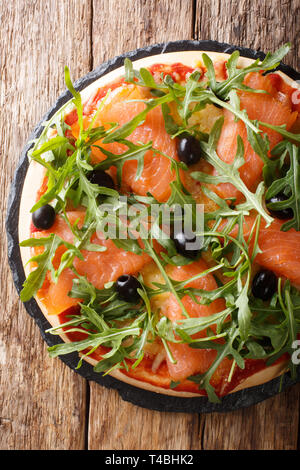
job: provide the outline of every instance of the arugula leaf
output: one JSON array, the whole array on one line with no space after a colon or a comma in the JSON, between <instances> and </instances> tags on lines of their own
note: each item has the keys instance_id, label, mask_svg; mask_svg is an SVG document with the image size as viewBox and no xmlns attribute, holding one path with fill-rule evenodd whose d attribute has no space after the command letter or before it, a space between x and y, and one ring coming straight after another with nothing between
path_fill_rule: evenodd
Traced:
<instances>
[{"instance_id":1,"label":"arugula leaf","mask_svg":"<svg viewBox=\"0 0 300 470\"><path fill-rule=\"evenodd\" d=\"M142 173L144 165L144 157L147 151L151 150L154 151L156 150L152 147L152 141L145 144L138 145L124 139L120 139L119 143L124 145L129 149L120 155L116 155L101 146L97 146L101 151L107 158L100 163L96 165L95 169L101 169L105 170L110 168L111 166L115 166L117 169L117 178L120 185L122 175L122 171L124 163L131 160L136 160L138 164L136 173L135 180L139 179Z\"/></svg>"},{"instance_id":2,"label":"arugula leaf","mask_svg":"<svg viewBox=\"0 0 300 470\"><path fill-rule=\"evenodd\" d=\"M287 139L296 142L300 142L300 134L297 134L287 131L285 127L286 127L286 125L280 126L273 125L265 122L258 121L258 124L265 127L275 131L277 132Z\"/></svg>"},{"instance_id":3,"label":"arugula leaf","mask_svg":"<svg viewBox=\"0 0 300 470\"><path fill-rule=\"evenodd\" d=\"M238 290L239 294L236 302L236 306L238 309L238 322L240 335L242 340L246 340L248 336L252 314L249 305L248 294L250 277L248 275L247 281L243 286L240 274L238 277Z\"/></svg>"},{"instance_id":4,"label":"arugula leaf","mask_svg":"<svg viewBox=\"0 0 300 470\"><path fill-rule=\"evenodd\" d=\"M50 271L54 274L54 270L52 262L58 247L62 245L64 241L54 234L49 235L51 236L38 239L32 238L21 242L19 246L25 247L44 246L44 252L35 256L30 259L29 263L38 263L38 265L35 269L31 271L23 285L20 295L21 300L24 302L28 301L43 285L47 272Z\"/></svg>"},{"instance_id":5,"label":"arugula leaf","mask_svg":"<svg viewBox=\"0 0 300 470\"><path fill-rule=\"evenodd\" d=\"M76 178L76 174L73 172L76 159L76 150L66 161L64 165L62 166L56 171L52 173L52 179L48 183L48 187L47 191L43 194L37 203L32 207L31 212L33 212L44 205L50 203L63 189L67 180L74 181Z\"/></svg>"},{"instance_id":6,"label":"arugula leaf","mask_svg":"<svg viewBox=\"0 0 300 470\"><path fill-rule=\"evenodd\" d=\"M220 401L213 388L210 382L212 376L225 357L232 356L239 363L239 367L244 368L244 361L240 355L233 346L233 343L239 333L238 328L234 323L228 331L228 335L226 343L223 345L211 342L203 343L198 343L197 345L193 345L193 347L202 348L206 349L210 347L217 350L217 356L213 364L206 373L191 376L187 379L199 384L199 388L205 389L207 393L209 400L214 403L219 403Z\"/></svg>"},{"instance_id":7,"label":"arugula leaf","mask_svg":"<svg viewBox=\"0 0 300 470\"><path fill-rule=\"evenodd\" d=\"M155 90L163 90L167 91L168 87L163 84L158 83L154 80L153 76L146 68L142 68L138 71L134 70L132 61L126 57L124 61L125 73L125 82L134 84L139 86L148 87Z\"/></svg>"},{"instance_id":8,"label":"arugula leaf","mask_svg":"<svg viewBox=\"0 0 300 470\"><path fill-rule=\"evenodd\" d=\"M165 103L164 102L161 106L164 119L165 127L166 132L172 136L178 135L180 128L180 126L176 123L171 115L171 111L169 106ZM185 127L183 131L186 131Z\"/></svg>"},{"instance_id":9,"label":"arugula leaf","mask_svg":"<svg viewBox=\"0 0 300 470\"><path fill-rule=\"evenodd\" d=\"M181 116L185 125L187 126L188 120L193 113L194 112L205 106L205 104L198 106L192 110L190 108L190 104L194 98L194 94L195 90L199 89L200 83L199 85L199 80L201 75L197 70L190 75L185 88L185 95L180 107L179 110Z\"/></svg>"},{"instance_id":10,"label":"arugula leaf","mask_svg":"<svg viewBox=\"0 0 300 470\"><path fill-rule=\"evenodd\" d=\"M186 309L182 303L174 287L174 283L169 277L164 269L162 264L158 256L155 252L149 241L146 240L144 241L145 245L145 250L152 258L155 262L161 273L166 283L178 302L182 310L183 315L188 318L190 316L189 315Z\"/></svg>"},{"instance_id":11,"label":"arugula leaf","mask_svg":"<svg viewBox=\"0 0 300 470\"><path fill-rule=\"evenodd\" d=\"M64 70L65 74L65 82L67 87L72 94L73 96L73 102L76 107L78 119L79 127L80 128L79 137L76 142L76 146L77 145L81 144L81 135L83 131L83 108L82 104L81 95L74 87L70 77L70 73L69 69L66 65Z\"/></svg>"},{"instance_id":12,"label":"arugula leaf","mask_svg":"<svg viewBox=\"0 0 300 470\"><path fill-rule=\"evenodd\" d=\"M145 105L145 109L139 113L133 118L128 122L119 128L112 132L106 137L102 140L104 144L111 143L115 141L121 141L127 138L136 128L138 126L143 123L148 113L155 108L160 105L168 102L173 101L173 97L169 94L167 94L162 97L154 99L149 99L149 101L141 100Z\"/></svg>"},{"instance_id":13,"label":"arugula leaf","mask_svg":"<svg viewBox=\"0 0 300 470\"><path fill-rule=\"evenodd\" d=\"M216 140L213 135L219 135L223 122L223 117L221 117L215 123L210 135L210 143L200 142L200 146L207 161L214 166L218 173L218 176L211 177L207 176L200 172L192 172L191 176L197 180L216 184L221 183L231 183L244 195L250 208L255 209L264 218L268 225L274 220L265 210L262 204L263 182L258 187L256 193L252 193L241 179L238 169L244 164L244 159L243 155L244 151L243 142L240 136L237 137L237 152L233 163L229 164L221 160L215 151Z\"/></svg>"},{"instance_id":14,"label":"arugula leaf","mask_svg":"<svg viewBox=\"0 0 300 470\"><path fill-rule=\"evenodd\" d=\"M239 51L234 51L227 62L226 65L228 76L226 80L219 82L216 81L214 69L211 59L205 54L202 55L204 63L207 69L207 73L209 81L209 85L217 97L225 100L229 98L229 94L231 90L236 89L251 91L253 92L253 89L246 87L243 83L245 77L248 73L253 72L269 71L277 67L280 63L280 62L288 52L291 46L290 43L286 43L272 54L269 52L261 63L258 59L246 68L238 68Z\"/></svg>"},{"instance_id":15,"label":"arugula leaf","mask_svg":"<svg viewBox=\"0 0 300 470\"><path fill-rule=\"evenodd\" d=\"M290 167L283 177L275 180L268 189L265 196L267 200L280 193L284 193L289 197L285 200L279 202L266 204L269 208L275 210L292 209L294 214L292 219L286 222L282 225L281 230L286 231L294 227L298 232L300 229L300 189L299 148L289 142L286 142L286 149L290 157Z\"/></svg>"},{"instance_id":16,"label":"arugula leaf","mask_svg":"<svg viewBox=\"0 0 300 470\"><path fill-rule=\"evenodd\" d=\"M279 159L269 158L270 142L267 134L255 134L247 125L247 131L248 141L250 142L251 146L255 152L262 160L264 162L263 173L264 180L267 187L271 185L272 181L277 179L278 172L282 166L285 156ZM275 149L276 148L272 149L272 154ZM258 124L257 120L256 122L257 126Z\"/></svg>"},{"instance_id":17,"label":"arugula leaf","mask_svg":"<svg viewBox=\"0 0 300 470\"><path fill-rule=\"evenodd\" d=\"M44 153L48 152L51 150L55 150L62 147L64 144L68 144L66 148L72 149L72 147L69 143L69 140L65 137L58 135L49 140L49 141L43 143L39 148L35 150L30 154L31 158L37 157Z\"/></svg>"},{"instance_id":18,"label":"arugula leaf","mask_svg":"<svg viewBox=\"0 0 300 470\"><path fill-rule=\"evenodd\" d=\"M136 336L140 334L140 328L136 327L126 327L117 329L111 328L110 330L95 334L89 334L88 338L81 341L59 344L49 347L48 350L50 357L56 357L63 354L68 354L75 351L81 351L90 347L96 348L100 346L101 344L105 344L109 347L115 348L119 348L122 341L127 337Z\"/></svg>"}]
</instances>

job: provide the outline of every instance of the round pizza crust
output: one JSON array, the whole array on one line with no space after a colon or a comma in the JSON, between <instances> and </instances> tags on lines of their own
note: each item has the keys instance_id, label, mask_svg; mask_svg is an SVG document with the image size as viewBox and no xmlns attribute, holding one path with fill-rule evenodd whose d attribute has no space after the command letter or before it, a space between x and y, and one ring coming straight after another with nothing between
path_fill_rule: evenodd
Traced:
<instances>
[{"instance_id":1,"label":"round pizza crust","mask_svg":"<svg viewBox=\"0 0 300 470\"><path fill-rule=\"evenodd\" d=\"M31 217L30 210L36 198L44 177L45 171L43 167L34 161L30 161L27 173L25 179L20 203L19 220L19 239L20 241L30 238L30 231ZM182 63L188 66L197 67L201 61L201 54L205 52L213 61L227 59L230 55L225 53L205 51L192 51L187 51L173 52L155 55L134 61L134 68L148 67L154 64L161 63L165 64ZM283 361L274 365L268 367L244 379L230 394L250 387L254 387L268 382L284 373L287 369L287 362ZM123 374L121 370L115 370L110 373L110 375L120 381L141 389L161 394L178 397L198 397L202 394L173 390L155 386L146 382L138 380ZM96 80L81 91L82 100L84 103L95 90L112 82L124 74L124 67L120 67L110 72ZM43 314L53 328L60 325L57 315L48 315L44 305L36 297L35 299ZM27 263L31 256L29 247L21 247L20 251L26 278L31 270ZM278 71L286 83L296 88L300 89L300 84L296 82L282 72ZM245 68L255 60L245 57L240 57L238 65ZM83 359L93 366L98 362L89 356ZM71 342L65 333L59 335L64 342ZM73 108L72 103L65 108L66 115Z\"/></svg>"}]
</instances>

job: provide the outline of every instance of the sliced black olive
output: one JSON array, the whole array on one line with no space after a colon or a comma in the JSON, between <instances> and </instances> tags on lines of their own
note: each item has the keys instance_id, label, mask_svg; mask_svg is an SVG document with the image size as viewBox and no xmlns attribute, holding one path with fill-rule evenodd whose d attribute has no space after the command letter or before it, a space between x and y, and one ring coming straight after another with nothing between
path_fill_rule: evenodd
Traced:
<instances>
[{"instance_id":1,"label":"sliced black olive","mask_svg":"<svg viewBox=\"0 0 300 470\"><path fill-rule=\"evenodd\" d=\"M283 193L280 193L275 196L271 197L270 199L266 200L266 202L268 209L269 213L274 217L283 220L290 219L294 217L293 211L291 208L287 208L279 210L271 209L268 206L271 203L276 203L280 202L285 201L290 198Z\"/></svg>"},{"instance_id":2,"label":"sliced black olive","mask_svg":"<svg viewBox=\"0 0 300 470\"><path fill-rule=\"evenodd\" d=\"M179 139L177 145L177 152L180 160L184 162L188 166L192 165L196 163L200 160L202 153L199 141L195 137L191 136L186 136Z\"/></svg>"},{"instance_id":3,"label":"sliced black olive","mask_svg":"<svg viewBox=\"0 0 300 470\"><path fill-rule=\"evenodd\" d=\"M37 229L44 230L51 228L54 223L56 214L54 209L51 205L47 204L34 211L32 215L32 221L34 225Z\"/></svg>"},{"instance_id":4,"label":"sliced black olive","mask_svg":"<svg viewBox=\"0 0 300 470\"><path fill-rule=\"evenodd\" d=\"M96 184L100 186L112 189L116 188L115 187L114 182L112 178L109 174L102 170L94 170L87 174L87 178L92 184Z\"/></svg>"},{"instance_id":5,"label":"sliced black olive","mask_svg":"<svg viewBox=\"0 0 300 470\"><path fill-rule=\"evenodd\" d=\"M122 275L117 279L115 287L119 297L127 302L137 303L140 299L139 292L138 294L137 289L141 288L141 284L140 283L134 276L128 275Z\"/></svg>"},{"instance_id":6,"label":"sliced black olive","mask_svg":"<svg viewBox=\"0 0 300 470\"><path fill-rule=\"evenodd\" d=\"M179 231L171 234L171 237L174 242L177 252L185 257L192 259L196 259L200 253L200 249L198 249L188 246L191 244L197 243L197 239L196 235L192 232L186 231L187 230L183 231Z\"/></svg>"},{"instance_id":7,"label":"sliced black olive","mask_svg":"<svg viewBox=\"0 0 300 470\"><path fill-rule=\"evenodd\" d=\"M252 282L252 292L253 296L260 299L265 301L271 299L277 289L277 277L272 271L264 269L258 272L255 276Z\"/></svg>"}]
</instances>

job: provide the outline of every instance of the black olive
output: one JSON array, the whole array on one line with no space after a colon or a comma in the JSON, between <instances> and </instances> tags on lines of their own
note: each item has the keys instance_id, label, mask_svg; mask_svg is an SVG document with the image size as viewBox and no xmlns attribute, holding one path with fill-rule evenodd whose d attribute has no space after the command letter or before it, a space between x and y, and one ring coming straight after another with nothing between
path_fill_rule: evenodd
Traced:
<instances>
[{"instance_id":1,"label":"black olive","mask_svg":"<svg viewBox=\"0 0 300 470\"><path fill-rule=\"evenodd\" d=\"M197 242L197 238L195 234L186 230L184 231L179 231L171 234L171 237L174 242L177 252L185 257L192 259L194 259L198 257L200 250L198 249L194 249L189 247L189 243L190 244Z\"/></svg>"},{"instance_id":2,"label":"black olive","mask_svg":"<svg viewBox=\"0 0 300 470\"><path fill-rule=\"evenodd\" d=\"M187 136L179 139L177 145L177 152L180 160L184 162L188 166L192 165L196 163L200 160L202 152L201 151L200 143L195 137L191 136Z\"/></svg>"},{"instance_id":3,"label":"black olive","mask_svg":"<svg viewBox=\"0 0 300 470\"><path fill-rule=\"evenodd\" d=\"M284 201L285 201L290 198L283 193L280 193L275 196L271 197L270 199L266 200L266 202L268 209L269 213L274 217L282 220L289 219L293 218L294 214L293 215L293 211L291 208L287 208L279 210L271 209L268 206L271 203L276 203Z\"/></svg>"},{"instance_id":4,"label":"black olive","mask_svg":"<svg viewBox=\"0 0 300 470\"><path fill-rule=\"evenodd\" d=\"M253 296L260 299L265 301L270 299L277 290L277 277L272 271L264 269L258 272L255 276L252 282L252 292Z\"/></svg>"},{"instance_id":5,"label":"black olive","mask_svg":"<svg viewBox=\"0 0 300 470\"><path fill-rule=\"evenodd\" d=\"M54 223L56 214L54 209L51 205L47 204L33 212L32 217L32 221L34 225L37 229L44 230L51 228Z\"/></svg>"},{"instance_id":6,"label":"black olive","mask_svg":"<svg viewBox=\"0 0 300 470\"><path fill-rule=\"evenodd\" d=\"M92 184L96 184L100 186L112 189L116 188L115 187L114 182L112 178L109 174L102 170L94 170L87 174L87 178Z\"/></svg>"},{"instance_id":7,"label":"black olive","mask_svg":"<svg viewBox=\"0 0 300 470\"><path fill-rule=\"evenodd\" d=\"M223 108L222 106L218 104L213 102L212 104L216 107L221 109ZM218 98L223 101L225 101L221 98L220 98L213 92L217 98ZM207 87L207 89L208 91L212 91L210 87ZM228 101L227 99L226 101Z\"/></svg>"},{"instance_id":8,"label":"black olive","mask_svg":"<svg viewBox=\"0 0 300 470\"><path fill-rule=\"evenodd\" d=\"M161 97L165 95L166 94L162 91L158 89L152 89L154 88L150 89L151 94L157 97Z\"/></svg>"},{"instance_id":9,"label":"black olive","mask_svg":"<svg viewBox=\"0 0 300 470\"><path fill-rule=\"evenodd\" d=\"M263 348L268 350L272 349L272 343L270 338L268 337L264 337L261 339L257 340L257 341Z\"/></svg>"},{"instance_id":10,"label":"black olive","mask_svg":"<svg viewBox=\"0 0 300 470\"><path fill-rule=\"evenodd\" d=\"M134 276L128 275L122 275L117 279L115 287L119 297L127 302L137 303L140 298L139 294L137 291L138 288L142 288L140 283Z\"/></svg>"}]
</instances>

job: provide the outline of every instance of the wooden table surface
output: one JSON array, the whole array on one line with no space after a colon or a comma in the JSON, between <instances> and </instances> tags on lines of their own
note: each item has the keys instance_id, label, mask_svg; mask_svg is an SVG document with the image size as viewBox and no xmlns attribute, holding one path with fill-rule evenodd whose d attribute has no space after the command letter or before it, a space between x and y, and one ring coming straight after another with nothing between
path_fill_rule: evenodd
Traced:
<instances>
[{"instance_id":1,"label":"wooden table surface","mask_svg":"<svg viewBox=\"0 0 300 470\"><path fill-rule=\"evenodd\" d=\"M0 142L1 153L0 192L2 233L1 244L0 391L0 449L185 449L296 449L299 444L299 418L300 384L277 396L250 408L226 414L211 414L205 415L155 412L139 408L121 400L116 391L108 390L92 382L88 382L72 371L58 359L50 359L38 328L26 312L17 296L8 267L4 223L9 186L22 148L32 128L64 89L63 68L67 63L75 80L103 62L123 52L154 43L180 39L212 39L264 50L271 50L290 40L294 46L285 61L300 70L299 53L299 0L49 0L0 0L1 25Z\"/></svg>"}]
</instances>

